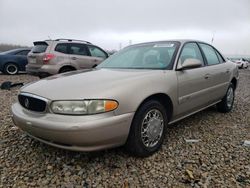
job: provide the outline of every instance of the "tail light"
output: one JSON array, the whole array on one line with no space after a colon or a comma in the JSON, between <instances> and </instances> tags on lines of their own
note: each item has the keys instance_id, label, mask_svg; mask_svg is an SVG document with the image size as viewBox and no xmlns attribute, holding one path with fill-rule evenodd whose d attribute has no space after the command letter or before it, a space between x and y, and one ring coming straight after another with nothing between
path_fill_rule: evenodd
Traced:
<instances>
[{"instance_id":1,"label":"tail light","mask_svg":"<svg viewBox=\"0 0 250 188\"><path fill-rule=\"evenodd\" d=\"M55 57L55 55L53 54L45 54L43 58L44 63L48 63L49 61Z\"/></svg>"}]
</instances>

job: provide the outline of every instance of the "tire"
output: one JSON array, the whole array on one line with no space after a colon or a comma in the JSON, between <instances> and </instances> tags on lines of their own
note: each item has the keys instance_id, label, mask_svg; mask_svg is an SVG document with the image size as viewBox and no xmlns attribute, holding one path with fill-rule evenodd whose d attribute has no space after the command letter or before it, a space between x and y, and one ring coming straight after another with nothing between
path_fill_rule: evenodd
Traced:
<instances>
[{"instance_id":1,"label":"tire","mask_svg":"<svg viewBox=\"0 0 250 188\"><path fill-rule=\"evenodd\" d=\"M17 65L13 63L7 63L4 68L4 73L10 75L14 75L18 73L19 71L19 69Z\"/></svg>"},{"instance_id":2,"label":"tire","mask_svg":"<svg viewBox=\"0 0 250 188\"><path fill-rule=\"evenodd\" d=\"M62 67L59 71L59 73L63 73L75 70L74 68L68 67Z\"/></svg>"},{"instance_id":3,"label":"tire","mask_svg":"<svg viewBox=\"0 0 250 188\"><path fill-rule=\"evenodd\" d=\"M132 122L129 135L126 143L125 148L127 152L135 156L142 157L146 157L151 155L160 149L162 145L164 139L166 126L167 126L168 120L166 111L163 105L159 102L155 100L151 100L144 103L137 111ZM153 141L149 143L150 137L156 139ZM158 117L149 117L154 114ZM151 124L146 122L150 122L151 120Z\"/></svg>"},{"instance_id":4,"label":"tire","mask_svg":"<svg viewBox=\"0 0 250 188\"><path fill-rule=\"evenodd\" d=\"M233 107L235 94L235 89L233 84L231 82L229 86L226 94L223 98L221 102L217 104L217 108L219 112L226 113L231 111Z\"/></svg>"}]
</instances>

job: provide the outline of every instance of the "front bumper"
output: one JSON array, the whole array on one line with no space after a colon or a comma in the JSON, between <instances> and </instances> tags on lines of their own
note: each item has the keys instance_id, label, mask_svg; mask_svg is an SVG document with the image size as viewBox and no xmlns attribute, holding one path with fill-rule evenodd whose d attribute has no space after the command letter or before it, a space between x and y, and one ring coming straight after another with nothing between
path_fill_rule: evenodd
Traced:
<instances>
[{"instance_id":1,"label":"front bumper","mask_svg":"<svg viewBox=\"0 0 250 188\"><path fill-rule=\"evenodd\" d=\"M134 113L129 113L115 116L113 112L102 114L87 116L74 116L62 115L47 113L38 113L26 110L19 103L15 103L12 107L13 121L19 128L28 133L32 137L40 141L53 146L70 150L81 151L92 151L105 149L122 145L125 143L127 138Z\"/></svg>"}]
</instances>

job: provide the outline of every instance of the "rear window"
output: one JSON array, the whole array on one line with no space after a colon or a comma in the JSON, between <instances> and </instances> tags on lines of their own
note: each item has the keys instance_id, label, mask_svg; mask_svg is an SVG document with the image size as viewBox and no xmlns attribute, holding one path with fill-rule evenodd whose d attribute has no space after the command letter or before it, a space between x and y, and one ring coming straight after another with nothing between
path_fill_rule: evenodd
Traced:
<instances>
[{"instance_id":1,"label":"rear window","mask_svg":"<svg viewBox=\"0 0 250 188\"><path fill-rule=\"evenodd\" d=\"M48 44L44 42L39 43L41 42L35 42L34 45L36 45L32 48L32 52L35 53L41 53L45 52L48 46Z\"/></svg>"}]
</instances>

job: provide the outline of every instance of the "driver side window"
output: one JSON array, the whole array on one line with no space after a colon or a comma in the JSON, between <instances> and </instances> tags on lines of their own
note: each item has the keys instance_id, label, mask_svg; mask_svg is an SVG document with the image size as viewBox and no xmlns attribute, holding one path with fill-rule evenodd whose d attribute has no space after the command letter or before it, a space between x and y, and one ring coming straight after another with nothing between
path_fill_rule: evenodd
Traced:
<instances>
[{"instance_id":1,"label":"driver side window","mask_svg":"<svg viewBox=\"0 0 250 188\"><path fill-rule=\"evenodd\" d=\"M204 66L204 63L203 58L201 54L200 50L197 44L195 43L188 43L186 44L185 44L182 50L181 54L179 58L179 62L178 63L182 65L185 60L190 58L195 59L196 59L202 62L202 66Z\"/></svg>"}]
</instances>

